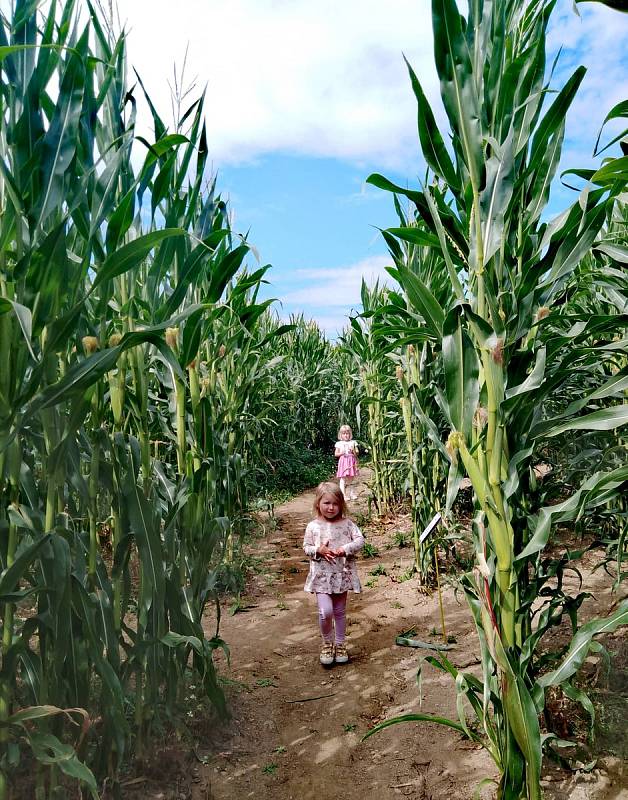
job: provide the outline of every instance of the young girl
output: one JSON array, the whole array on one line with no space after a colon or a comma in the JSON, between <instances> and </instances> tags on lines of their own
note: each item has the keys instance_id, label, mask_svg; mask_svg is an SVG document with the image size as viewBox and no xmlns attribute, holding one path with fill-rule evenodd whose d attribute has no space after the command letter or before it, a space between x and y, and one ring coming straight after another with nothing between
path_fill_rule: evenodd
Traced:
<instances>
[{"instance_id":1,"label":"young girl","mask_svg":"<svg viewBox=\"0 0 628 800\"><path fill-rule=\"evenodd\" d=\"M338 665L349 661L345 641L346 618L345 611L348 591L361 592L361 587L357 572L355 556L364 544L364 538L357 526L347 517L345 499L337 484L323 481L317 488L314 509L317 517L307 525L303 545L305 553L310 557L310 571L303 590L316 594L319 613L319 621L323 642L320 654L320 664L330 666L335 660ZM335 648L333 629L335 627Z\"/></svg>"},{"instance_id":2,"label":"young girl","mask_svg":"<svg viewBox=\"0 0 628 800\"><path fill-rule=\"evenodd\" d=\"M338 432L338 440L335 444L335 456L339 459L336 477L340 478L340 488L346 499L352 500L356 499L356 494L350 486L353 478L359 474L357 459L358 446L356 441L352 437L352 431L350 425L342 425Z\"/></svg>"}]
</instances>

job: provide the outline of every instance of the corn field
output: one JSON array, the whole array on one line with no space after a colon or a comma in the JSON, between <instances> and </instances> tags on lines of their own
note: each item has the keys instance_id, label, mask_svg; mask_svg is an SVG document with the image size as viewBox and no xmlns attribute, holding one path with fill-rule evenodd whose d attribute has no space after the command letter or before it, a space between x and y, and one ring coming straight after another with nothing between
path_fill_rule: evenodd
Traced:
<instances>
[{"instance_id":1,"label":"corn field","mask_svg":"<svg viewBox=\"0 0 628 800\"><path fill-rule=\"evenodd\" d=\"M127 63L126 40L92 3L16 1L0 21L0 611L2 627L0 699L0 800L9 800L29 764L35 800L65 797L69 785L86 797L119 796L122 770L149 752L155 732L181 714L190 685L200 686L217 722L230 713L213 655L230 650L220 631L221 598L244 589L243 548L253 524L251 507L282 481L281 462L330 447L340 422L350 422L369 462L372 508L381 517L403 506L411 513L416 581L424 592L434 584L435 552L455 529L455 505L464 477L473 491L473 568L460 578L479 643L482 676L458 670L444 654L427 657L426 664L453 677L459 719L418 713L384 721L370 733L401 721L442 723L485 747L496 765L500 800L539 800L543 755L561 742L541 726L547 690L555 687L593 711L573 678L589 653L602 649L595 637L628 623L628 601L620 602L610 616L578 624L577 612L587 593L570 596L561 588L562 575L576 555L548 553L556 525L596 526L617 591L626 577L627 393L628 146L625 131L602 146L605 130L590 148L605 157L598 169L573 169L557 177L568 113L585 74L580 66L562 87L549 84L545 42L554 0L472 0L465 19L453 0L432 0L434 56L448 131L440 131L418 75L406 64L417 107L419 146L428 170L423 184L410 190L372 173L369 183L392 195L398 224L381 232L390 257L390 283L362 287L362 312L352 317L335 345L301 315L282 322L261 291L271 267L258 265L249 239L233 230L231 211L210 171L203 96L175 95L175 119L167 122ZM540 641L567 616L573 625L570 645L548 671ZM569 208L549 217L550 186L558 177L579 187ZM149 108L153 131L151 141L135 132L139 107ZM419 535L437 511L444 517L442 533L422 543ZM563 494L552 499L537 475L544 464ZM606 122L628 118L625 100L608 111Z\"/></svg>"},{"instance_id":2,"label":"corn field","mask_svg":"<svg viewBox=\"0 0 628 800\"><path fill-rule=\"evenodd\" d=\"M0 440L2 658L0 798L11 796L10 773L29 752L36 762L35 797L64 797L68 777L96 798L98 785L116 785L122 765L132 756L141 759L154 728L177 714L189 682L199 683L219 716L228 714L212 658L215 648L228 649L218 632L207 634L202 623L203 611L225 591L237 592L241 582L241 542L249 527L249 494L261 470L272 469L278 451L297 434L301 448L327 443L320 429L338 425L333 380L320 372L331 348L316 326L299 318L283 325L258 294L268 267L245 267L251 246L230 227L229 211L208 171L203 95L185 105L169 128L137 80L128 84L124 35L116 38L90 3L88 21L81 25L76 3L52 4L43 18L34 3L18 2L0 25L2 69L0 220L2 242L0 268ZM151 143L135 134L137 107L143 101L151 110L155 139Z\"/></svg>"},{"instance_id":3,"label":"corn field","mask_svg":"<svg viewBox=\"0 0 628 800\"><path fill-rule=\"evenodd\" d=\"M460 708L472 708L475 725L469 726L462 710L458 722L421 715L405 716L453 726L488 749L500 774L497 797L512 800L540 798L542 750L551 746L552 734L541 735L539 724L547 688L561 685L568 696L592 708L571 681L590 649L601 647L592 637L628 622L628 604L624 600L608 618L590 621L578 629L572 615L573 637L566 655L555 669L541 672L538 645L544 634L579 607L583 597L567 598L560 587L566 559L545 556L553 525L602 510L616 540L617 581L621 581L625 523L623 491L628 474L619 428L628 421L625 324L626 298L626 157L607 158L599 170L572 170L586 185L571 207L547 222L542 215L560 159L567 113L585 73L581 67L546 101L545 38L553 3L471 3L466 20L451 0L434 0L432 7L435 61L453 146L448 149L416 73L407 65L417 105L419 142L431 174L421 189L407 190L374 173L369 182L411 202L411 216L383 234L396 261L391 271L405 293L393 299L406 323L387 328L391 305L380 308L381 326L401 343L428 344L438 356L433 392L447 426L448 489L446 507L450 510L463 474L471 480L477 509L473 525L475 568L462 581L481 645L482 679L460 671L443 655L426 660L454 678ZM553 505L543 506L534 469L555 438L581 431L598 444L586 468L571 476L571 496ZM432 262L436 260L440 276L447 274L446 289L435 289ZM610 111L607 120L626 115L625 101ZM425 418L417 389L418 420ZM429 251L415 262L416 247ZM533 606L539 596L546 598L540 610Z\"/></svg>"}]
</instances>

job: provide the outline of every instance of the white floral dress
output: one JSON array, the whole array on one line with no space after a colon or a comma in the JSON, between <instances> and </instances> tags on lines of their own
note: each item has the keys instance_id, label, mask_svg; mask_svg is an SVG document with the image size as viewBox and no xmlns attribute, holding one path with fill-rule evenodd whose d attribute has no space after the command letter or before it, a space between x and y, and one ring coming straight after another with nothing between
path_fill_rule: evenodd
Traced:
<instances>
[{"instance_id":1,"label":"white floral dress","mask_svg":"<svg viewBox=\"0 0 628 800\"><path fill-rule=\"evenodd\" d=\"M335 594L347 591L362 592L355 557L364 544L365 540L357 525L351 520L346 518L331 522L317 518L309 523L306 528L303 546L305 552L310 558L309 574L304 587L305 592ZM333 549L344 549L346 557L337 557L331 564L315 552L323 543Z\"/></svg>"}]
</instances>

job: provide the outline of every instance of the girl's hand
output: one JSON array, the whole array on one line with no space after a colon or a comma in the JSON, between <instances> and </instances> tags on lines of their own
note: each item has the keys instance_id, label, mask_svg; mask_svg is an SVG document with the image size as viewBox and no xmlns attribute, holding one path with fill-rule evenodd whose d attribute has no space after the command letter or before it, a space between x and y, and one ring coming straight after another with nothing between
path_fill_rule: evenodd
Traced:
<instances>
[{"instance_id":1,"label":"girl's hand","mask_svg":"<svg viewBox=\"0 0 628 800\"><path fill-rule=\"evenodd\" d=\"M318 555L322 556L326 561L330 563L334 563L337 553L333 550L328 547L329 543L329 539L325 544L320 545L317 551Z\"/></svg>"},{"instance_id":2,"label":"girl's hand","mask_svg":"<svg viewBox=\"0 0 628 800\"><path fill-rule=\"evenodd\" d=\"M339 557L345 557L346 555L344 548L340 548L334 551L336 556Z\"/></svg>"}]
</instances>

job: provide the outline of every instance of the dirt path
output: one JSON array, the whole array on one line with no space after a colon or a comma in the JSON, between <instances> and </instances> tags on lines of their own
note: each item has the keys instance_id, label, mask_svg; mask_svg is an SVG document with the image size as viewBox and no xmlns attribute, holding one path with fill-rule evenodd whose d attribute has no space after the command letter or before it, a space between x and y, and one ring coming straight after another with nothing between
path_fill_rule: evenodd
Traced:
<instances>
[{"instance_id":1,"label":"dirt path","mask_svg":"<svg viewBox=\"0 0 628 800\"><path fill-rule=\"evenodd\" d=\"M326 670L319 665L315 597L302 591L308 565L301 548L304 528L311 515L313 492L307 492L276 510L282 524L263 539L255 553L258 573L246 599L255 607L223 618L220 631L231 649L231 665L220 663L221 674L228 678L232 720L198 745L198 756L207 763L197 771L191 796L195 800L312 800L344 798L351 800L386 800L390 798L469 800L481 779L495 774L492 763L482 750L459 737L454 731L435 725L408 723L394 726L362 743L359 738L376 722L395 715L419 710L419 695L415 679L420 656L426 653L395 646L395 635L414 625L421 640L439 641L430 631L439 626L437 597L419 594L415 580L400 582L396 580L411 564L411 548L387 547L396 527L368 538L379 550L379 557L360 561L363 595L349 595L348 624L349 664ZM448 587L444 596L447 628L457 642L448 655L457 667L477 669L477 645L465 603ZM591 798L613 800L628 797L615 777L602 774L579 795L561 776L547 776L548 798ZM451 681L428 666L424 673L422 711L456 718L455 695ZM380 563L388 574L370 578L368 573ZM492 796L488 788L482 796Z\"/></svg>"}]
</instances>

